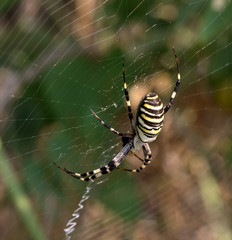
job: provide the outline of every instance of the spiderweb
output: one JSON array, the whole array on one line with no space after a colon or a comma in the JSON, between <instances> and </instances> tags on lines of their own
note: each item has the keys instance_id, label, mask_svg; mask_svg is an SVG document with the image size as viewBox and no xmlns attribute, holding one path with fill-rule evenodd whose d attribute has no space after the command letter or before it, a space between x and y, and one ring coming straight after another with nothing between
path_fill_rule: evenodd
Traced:
<instances>
[{"instance_id":1,"label":"spiderweb","mask_svg":"<svg viewBox=\"0 0 232 240\"><path fill-rule=\"evenodd\" d=\"M232 4L230 0L192 1L108 0L102 1L91 0L35 1L28 0L20 1L9 0L0 2L0 62L0 112L1 120L0 190L1 208L0 225L1 239L146 239L232 239L231 223L231 174L232 142L231 135L232 53L231 16ZM54 161L72 171L85 172L107 164L122 148L121 139L101 125L91 113L91 108L106 122L119 131L125 132L130 129L123 91L122 68L122 56L125 56L126 79L134 114L141 97L154 90L167 105L177 78L175 60L172 50L174 45L179 59L182 81L172 108L166 115L163 129L155 142L150 144L153 158L152 163L139 175L117 170L89 184L76 180L53 166ZM130 154L121 165L135 169L141 163Z\"/></svg>"}]
</instances>

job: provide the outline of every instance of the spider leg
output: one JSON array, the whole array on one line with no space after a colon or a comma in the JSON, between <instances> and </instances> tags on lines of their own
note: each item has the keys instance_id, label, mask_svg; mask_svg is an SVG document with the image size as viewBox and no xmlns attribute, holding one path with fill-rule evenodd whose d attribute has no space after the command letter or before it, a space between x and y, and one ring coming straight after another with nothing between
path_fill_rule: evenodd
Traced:
<instances>
[{"instance_id":1,"label":"spider leg","mask_svg":"<svg viewBox=\"0 0 232 240\"><path fill-rule=\"evenodd\" d=\"M168 112L168 111L172 105L178 89L181 81L180 69L177 54L176 56L176 52L173 46L173 52L175 57L177 69L177 81L173 91L170 99L168 104L164 109L164 114Z\"/></svg>"},{"instance_id":2,"label":"spider leg","mask_svg":"<svg viewBox=\"0 0 232 240\"><path fill-rule=\"evenodd\" d=\"M109 173L119 166L120 164L126 156L131 150L133 146L133 142L131 141L129 142L128 142L116 156L106 165L97 169L93 170L88 172L82 173L73 172L61 167L54 162L53 162L56 167L61 170L65 172L69 175L82 181L86 181L93 180L105 174L107 174Z\"/></svg>"},{"instance_id":3,"label":"spider leg","mask_svg":"<svg viewBox=\"0 0 232 240\"><path fill-rule=\"evenodd\" d=\"M134 156L142 162L144 162L144 159L143 159L139 156L137 154L133 153Z\"/></svg>"},{"instance_id":4,"label":"spider leg","mask_svg":"<svg viewBox=\"0 0 232 240\"><path fill-rule=\"evenodd\" d=\"M143 161L141 158L136 155L135 156L139 158L141 160L142 160L142 163L139 168L135 169L128 169L122 168L118 168L116 169L127 171L134 173L136 173L142 171L151 161L152 157L150 148L148 144L147 143L143 145L144 156L145 158Z\"/></svg>"},{"instance_id":5,"label":"spider leg","mask_svg":"<svg viewBox=\"0 0 232 240\"><path fill-rule=\"evenodd\" d=\"M133 134L134 133L133 122L132 123L133 119L133 115L131 107L131 104L129 96L129 92L127 88L125 73L124 59L124 55L123 57L123 64L122 62L123 68L123 74L124 88L124 92L126 100L127 107L128 111L128 114L132 130Z\"/></svg>"},{"instance_id":6,"label":"spider leg","mask_svg":"<svg viewBox=\"0 0 232 240\"><path fill-rule=\"evenodd\" d=\"M88 176L92 175L96 175L101 172L101 168L90 171L91 172L79 173L70 171L65 168L60 167L57 163L53 162L54 165L59 169L65 172L69 175L75 178L79 179L83 181L93 180L91 178L91 176L90 178L89 176L87 180L85 178Z\"/></svg>"},{"instance_id":7,"label":"spider leg","mask_svg":"<svg viewBox=\"0 0 232 240\"><path fill-rule=\"evenodd\" d=\"M91 108L90 110L94 116L98 119L101 124L107 128L112 132L119 136L122 136L127 135L123 133L116 130L102 120Z\"/></svg>"}]
</instances>

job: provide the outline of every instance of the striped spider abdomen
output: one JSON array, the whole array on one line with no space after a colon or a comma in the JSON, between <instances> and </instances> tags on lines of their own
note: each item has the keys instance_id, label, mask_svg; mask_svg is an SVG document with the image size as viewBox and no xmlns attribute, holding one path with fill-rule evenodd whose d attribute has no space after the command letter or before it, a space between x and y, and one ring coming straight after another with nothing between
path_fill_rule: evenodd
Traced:
<instances>
[{"instance_id":1,"label":"striped spider abdomen","mask_svg":"<svg viewBox=\"0 0 232 240\"><path fill-rule=\"evenodd\" d=\"M151 93L146 94L141 100L138 107L136 118L135 129L136 127L137 134L140 140L145 143L152 142L156 139L163 125L164 115L164 107L162 102L158 95L155 93L151 92Z\"/></svg>"}]
</instances>

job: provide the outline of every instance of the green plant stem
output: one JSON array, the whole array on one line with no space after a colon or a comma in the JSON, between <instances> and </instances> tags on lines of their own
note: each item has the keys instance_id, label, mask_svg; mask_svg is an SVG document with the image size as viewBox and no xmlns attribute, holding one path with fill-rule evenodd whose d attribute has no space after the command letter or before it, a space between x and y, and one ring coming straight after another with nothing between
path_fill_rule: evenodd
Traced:
<instances>
[{"instance_id":1,"label":"green plant stem","mask_svg":"<svg viewBox=\"0 0 232 240\"><path fill-rule=\"evenodd\" d=\"M32 239L39 240L43 240L47 239L44 234L39 224L35 214L32 208L30 201L23 190L19 183L13 170L10 165L6 155L3 149L1 139L0 140L0 172L7 188L9 189L10 196L19 214L27 229L30 234Z\"/></svg>"}]
</instances>

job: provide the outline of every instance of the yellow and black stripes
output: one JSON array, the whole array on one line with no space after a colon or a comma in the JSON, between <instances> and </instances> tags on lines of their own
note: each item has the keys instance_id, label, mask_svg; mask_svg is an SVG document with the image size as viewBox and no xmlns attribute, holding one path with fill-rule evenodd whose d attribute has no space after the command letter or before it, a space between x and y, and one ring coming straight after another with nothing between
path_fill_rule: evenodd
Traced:
<instances>
[{"instance_id":1,"label":"yellow and black stripes","mask_svg":"<svg viewBox=\"0 0 232 240\"><path fill-rule=\"evenodd\" d=\"M177 81L176 83L170 99L168 104L164 109L164 113L167 113L168 109L169 110L173 103L174 99L176 96L177 91L179 87L181 80L180 70L178 58L176 54L176 52L173 46L173 52L175 57L177 70Z\"/></svg>"},{"instance_id":2,"label":"yellow and black stripes","mask_svg":"<svg viewBox=\"0 0 232 240\"><path fill-rule=\"evenodd\" d=\"M149 93L142 98L138 107L136 118L136 130L139 137L141 141L145 143L154 141L155 140L163 125L164 115L163 103L162 102L158 95L154 93Z\"/></svg>"},{"instance_id":3,"label":"yellow and black stripes","mask_svg":"<svg viewBox=\"0 0 232 240\"><path fill-rule=\"evenodd\" d=\"M128 114L130 121L132 129L133 131L132 123L133 125L133 115L131 107L131 101L130 103L129 93L127 87L125 75L124 57L123 55L123 64L122 62L123 70L123 74L124 88L124 92L126 100L127 110L128 108Z\"/></svg>"},{"instance_id":4,"label":"yellow and black stripes","mask_svg":"<svg viewBox=\"0 0 232 240\"><path fill-rule=\"evenodd\" d=\"M120 136L122 136L125 134L123 133L122 133L116 130L102 120L91 108L90 110L94 116L98 119L100 123L110 130L112 132Z\"/></svg>"},{"instance_id":5,"label":"yellow and black stripes","mask_svg":"<svg viewBox=\"0 0 232 240\"><path fill-rule=\"evenodd\" d=\"M118 154L114 157L112 161L111 161L106 165L97 169L93 170L88 172L82 173L73 172L61 167L54 162L53 162L56 167L61 170L65 172L69 175L82 181L86 181L93 180L101 176L109 173L118 167L122 161L131 150L133 146L133 142L131 141L129 141Z\"/></svg>"},{"instance_id":6,"label":"yellow and black stripes","mask_svg":"<svg viewBox=\"0 0 232 240\"><path fill-rule=\"evenodd\" d=\"M54 162L54 165L61 170L65 172L69 175L82 181L86 181L93 180L103 175L103 174L107 174L111 172L114 168L115 169L114 165L111 166L110 163L107 166L96 169L89 172L81 173L73 172L61 167Z\"/></svg>"}]
</instances>

